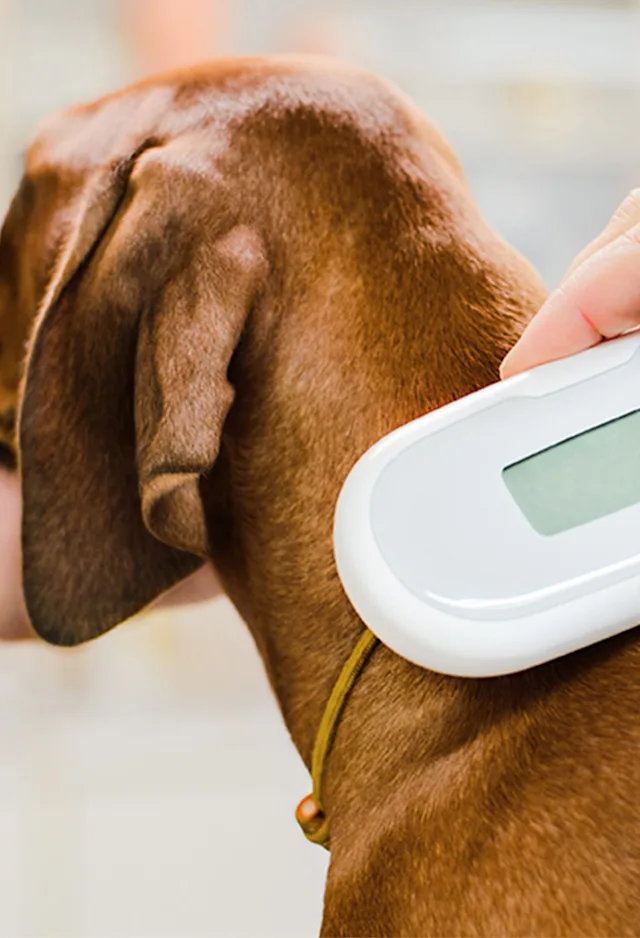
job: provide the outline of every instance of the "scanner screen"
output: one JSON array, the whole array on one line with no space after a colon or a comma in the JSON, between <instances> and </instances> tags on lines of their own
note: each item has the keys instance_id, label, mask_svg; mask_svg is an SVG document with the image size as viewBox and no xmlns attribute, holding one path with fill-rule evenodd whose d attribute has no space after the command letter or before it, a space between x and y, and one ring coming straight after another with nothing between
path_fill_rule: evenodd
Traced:
<instances>
[{"instance_id":1,"label":"scanner screen","mask_svg":"<svg viewBox=\"0 0 640 938\"><path fill-rule=\"evenodd\" d=\"M585 524L640 502L640 410L636 410L537 453L503 469L503 479L516 503L534 529L540 534L550 536Z\"/></svg>"}]
</instances>

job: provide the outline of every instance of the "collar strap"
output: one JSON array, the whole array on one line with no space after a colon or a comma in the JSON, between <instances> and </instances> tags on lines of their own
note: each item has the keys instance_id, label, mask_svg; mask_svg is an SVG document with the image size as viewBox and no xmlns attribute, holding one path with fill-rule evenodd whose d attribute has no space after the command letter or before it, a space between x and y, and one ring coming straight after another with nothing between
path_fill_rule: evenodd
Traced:
<instances>
[{"instance_id":1,"label":"collar strap","mask_svg":"<svg viewBox=\"0 0 640 938\"><path fill-rule=\"evenodd\" d=\"M344 666L333 688L323 714L316 737L312 757L311 773L312 779L312 793L302 800L296 810L296 818L304 834L309 841L329 848L329 824L323 808L323 784L326 762L331 750L341 716L352 688L365 667L379 640L369 629L365 628Z\"/></svg>"}]
</instances>

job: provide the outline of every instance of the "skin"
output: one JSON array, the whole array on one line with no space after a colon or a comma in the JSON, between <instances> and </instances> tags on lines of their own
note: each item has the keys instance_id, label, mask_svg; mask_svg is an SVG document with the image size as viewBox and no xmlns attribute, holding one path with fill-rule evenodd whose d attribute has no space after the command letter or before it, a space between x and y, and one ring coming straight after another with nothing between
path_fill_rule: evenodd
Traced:
<instances>
[{"instance_id":1,"label":"skin","mask_svg":"<svg viewBox=\"0 0 640 938\"><path fill-rule=\"evenodd\" d=\"M0 572L0 640L13 641L32 637L33 634L26 611L21 585L20 528L21 505L18 479L15 473L0 468L0 516L2 520L0 527L0 554L2 561Z\"/></svg>"},{"instance_id":2,"label":"skin","mask_svg":"<svg viewBox=\"0 0 640 938\"><path fill-rule=\"evenodd\" d=\"M289 731L306 765L331 687L363 627L343 593L333 562L331 527L336 497L352 464L373 442L400 424L497 379L500 363L544 299L543 286L528 264L486 227L447 143L402 95L372 76L325 62L289 58L225 61L153 80L62 115L41 129L29 151L25 176L42 197L40 216L22 217L14 204L0 242L0 287L12 300L0 305L0 328L20 330L29 347L20 396L19 459L24 505L23 538L25 596L34 627L50 641L71 645L99 636L209 558L254 637ZM326 805L331 831L331 857L322 930L324 935L632 935L640 932L637 789L640 691L637 634L631 633L523 675L484 681L451 679L415 667L378 647L349 700L327 768ZM35 324L29 298L39 271L39 250L21 251L30 236L57 245Z\"/></svg>"},{"instance_id":3,"label":"skin","mask_svg":"<svg viewBox=\"0 0 640 938\"><path fill-rule=\"evenodd\" d=\"M640 190L634 190L623 202L604 231L574 261L558 288L549 298L528 326L520 340L506 357L501 368L501 376L505 378L545 362L568 356L593 346L605 339L612 338L640 325Z\"/></svg>"}]
</instances>

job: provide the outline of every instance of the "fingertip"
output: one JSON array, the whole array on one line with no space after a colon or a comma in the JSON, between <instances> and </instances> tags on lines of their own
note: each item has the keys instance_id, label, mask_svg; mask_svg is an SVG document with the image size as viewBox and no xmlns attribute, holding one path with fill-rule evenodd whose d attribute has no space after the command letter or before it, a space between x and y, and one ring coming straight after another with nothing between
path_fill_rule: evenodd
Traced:
<instances>
[{"instance_id":1,"label":"fingertip","mask_svg":"<svg viewBox=\"0 0 640 938\"><path fill-rule=\"evenodd\" d=\"M548 300L527 326L517 342L505 357L500 367L500 376L502 380L512 377L541 363L550 355L550 348L552 344L553 326L548 321L549 314Z\"/></svg>"},{"instance_id":2,"label":"fingertip","mask_svg":"<svg viewBox=\"0 0 640 938\"><path fill-rule=\"evenodd\" d=\"M518 344L506 355L501 364L499 370L499 374L500 380L504 380L510 377L515 373L513 364L514 352L517 360L517 352Z\"/></svg>"},{"instance_id":3,"label":"fingertip","mask_svg":"<svg viewBox=\"0 0 640 938\"><path fill-rule=\"evenodd\" d=\"M528 325L519 340L504 359L500 371L500 377L504 379L543 364L569 356L599 343L603 337L568 294L562 286L555 291Z\"/></svg>"}]
</instances>

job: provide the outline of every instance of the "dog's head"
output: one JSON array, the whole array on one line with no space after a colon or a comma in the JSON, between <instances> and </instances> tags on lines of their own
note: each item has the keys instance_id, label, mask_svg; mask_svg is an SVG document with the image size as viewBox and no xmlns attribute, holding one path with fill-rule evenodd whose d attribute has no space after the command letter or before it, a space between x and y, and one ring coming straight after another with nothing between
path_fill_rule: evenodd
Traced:
<instances>
[{"instance_id":1,"label":"dog's head","mask_svg":"<svg viewBox=\"0 0 640 938\"><path fill-rule=\"evenodd\" d=\"M312 564L304 545L330 541L330 516L340 483L359 452L394 425L496 377L499 360L543 295L529 267L483 226L447 145L399 96L366 75L290 62L221 63L193 73L164 77L68 112L44 125L29 149L25 175L5 222L0 243L0 404L8 441L24 343L29 335L20 399L19 456L23 495L24 589L32 623L45 638L69 645L98 635L141 608L210 557L249 566L246 552L261 553L264 569L302 556L300 572ZM321 538L296 524L302 498L311 517L323 515Z\"/></svg>"}]
</instances>

